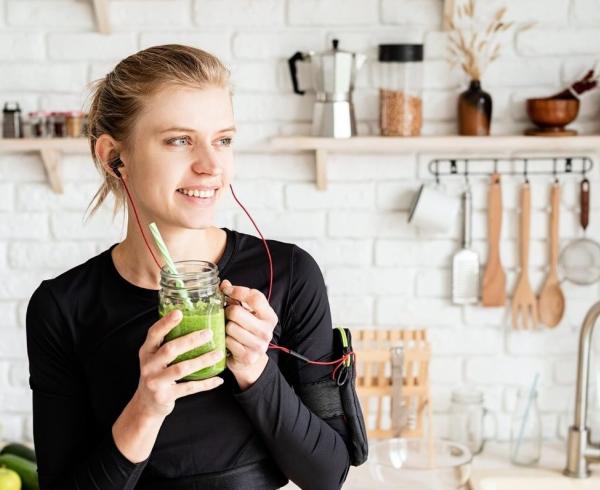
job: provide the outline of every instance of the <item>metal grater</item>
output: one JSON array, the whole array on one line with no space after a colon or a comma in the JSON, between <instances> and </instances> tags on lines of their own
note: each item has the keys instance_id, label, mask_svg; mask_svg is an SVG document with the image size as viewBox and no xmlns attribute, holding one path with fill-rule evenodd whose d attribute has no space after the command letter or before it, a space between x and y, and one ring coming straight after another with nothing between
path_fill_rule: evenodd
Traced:
<instances>
[{"instance_id":1,"label":"metal grater","mask_svg":"<svg viewBox=\"0 0 600 490\"><path fill-rule=\"evenodd\" d=\"M479 300L479 282L480 270L479 257L477 253L471 249L471 202L472 200L470 188L468 186L463 195L463 210L464 214L463 237L462 249L457 252L453 258L452 271L452 302L455 304L476 304Z\"/></svg>"}]
</instances>

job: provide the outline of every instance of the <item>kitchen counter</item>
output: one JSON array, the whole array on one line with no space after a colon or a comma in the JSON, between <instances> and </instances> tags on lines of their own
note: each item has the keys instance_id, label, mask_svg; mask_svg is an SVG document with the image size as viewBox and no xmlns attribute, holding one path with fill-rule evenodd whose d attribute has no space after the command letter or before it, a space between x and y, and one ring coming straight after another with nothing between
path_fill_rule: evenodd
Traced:
<instances>
[{"instance_id":1,"label":"kitchen counter","mask_svg":"<svg viewBox=\"0 0 600 490\"><path fill-rule=\"evenodd\" d=\"M600 490L600 463L590 465L592 476L588 479L581 480L569 478L562 475L566 460L565 449L566 444L562 442L554 442L543 445L541 460L536 467L521 467L512 465L508 459L509 445L501 443L488 443L483 453L475 457L473 462L471 480L471 490ZM380 485L370 477L368 461L359 467L351 467L349 474L343 489L348 490L373 490ZM283 488L287 490L300 489L296 485L290 483ZM5 441L0 440L0 448L4 447Z\"/></svg>"},{"instance_id":2,"label":"kitchen counter","mask_svg":"<svg viewBox=\"0 0 600 490\"><path fill-rule=\"evenodd\" d=\"M600 489L600 464L591 464L592 477L585 480L579 480L566 477L561 474L566 462L565 442L553 442L543 445L541 460L536 467L520 467L511 464L509 460L509 445L505 443L488 443L483 453L475 457L473 462L471 480L471 490L583 490ZM351 467L348 477L344 486L344 490L372 490L378 487L378 483L370 477L368 461L359 467ZM283 487L287 490L298 489L296 485L291 483Z\"/></svg>"},{"instance_id":3,"label":"kitchen counter","mask_svg":"<svg viewBox=\"0 0 600 490\"><path fill-rule=\"evenodd\" d=\"M477 457L474 461L471 483L472 490L583 490L600 489L600 464L590 464L591 477L586 479L576 479L567 477L562 474L566 464L566 442L554 442L543 445L540 462L535 467L525 467L515 466L510 463L508 458L509 444L490 444L481 457Z\"/></svg>"}]
</instances>

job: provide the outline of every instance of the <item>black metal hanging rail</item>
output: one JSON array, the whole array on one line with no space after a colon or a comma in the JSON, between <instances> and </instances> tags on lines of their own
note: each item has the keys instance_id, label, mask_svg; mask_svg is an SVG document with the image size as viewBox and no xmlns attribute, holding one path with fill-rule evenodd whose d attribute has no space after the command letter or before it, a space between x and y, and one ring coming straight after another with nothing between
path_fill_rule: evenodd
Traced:
<instances>
[{"instance_id":1,"label":"black metal hanging rail","mask_svg":"<svg viewBox=\"0 0 600 490\"><path fill-rule=\"evenodd\" d=\"M585 175L593 169L594 163L590 157L584 156L574 156L570 157L521 157L499 158L460 158L434 159L429 162L428 169L438 182L441 176L462 176L466 178L470 176L487 176L497 173L504 175L521 175L527 180L529 175L551 175L551 176L580 174ZM529 162L551 161L552 165L548 170L529 169ZM500 162L520 163L522 167L520 170L497 170ZM480 167L485 164L493 166L490 171L473 170L473 166Z\"/></svg>"}]
</instances>

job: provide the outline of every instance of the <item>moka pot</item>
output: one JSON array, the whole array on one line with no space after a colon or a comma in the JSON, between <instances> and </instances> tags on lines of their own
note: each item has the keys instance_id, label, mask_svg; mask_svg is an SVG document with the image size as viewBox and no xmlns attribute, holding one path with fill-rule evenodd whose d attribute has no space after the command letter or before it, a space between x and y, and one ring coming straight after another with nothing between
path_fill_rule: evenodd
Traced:
<instances>
[{"instance_id":1,"label":"moka pot","mask_svg":"<svg viewBox=\"0 0 600 490\"><path fill-rule=\"evenodd\" d=\"M322 137L348 138L356 135L356 123L352 95L357 72L363 65L366 59L365 55L339 49L339 41L335 38L332 42L332 49L319 53L311 52L297 52L288 60L294 92L303 96L307 91L300 89L297 74L297 62L310 62L312 87L308 92L314 92L316 96L314 106L312 126L312 135Z\"/></svg>"}]
</instances>

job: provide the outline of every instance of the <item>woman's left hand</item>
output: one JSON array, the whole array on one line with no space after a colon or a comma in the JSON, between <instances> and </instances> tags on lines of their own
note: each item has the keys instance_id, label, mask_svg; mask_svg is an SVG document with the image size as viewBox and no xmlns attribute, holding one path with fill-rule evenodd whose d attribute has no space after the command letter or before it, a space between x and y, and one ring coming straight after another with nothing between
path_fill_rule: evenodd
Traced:
<instances>
[{"instance_id":1,"label":"woman's left hand","mask_svg":"<svg viewBox=\"0 0 600 490\"><path fill-rule=\"evenodd\" d=\"M267 351L273 335L273 331L278 321L277 315L262 292L258 290L240 286L234 286L227 280L223 280L220 285L222 292L231 298L240 301L245 306L231 305L225 308L226 320L226 347L232 354L227 360L227 366L237 380L240 389L244 390L253 384L264 370L268 361Z\"/></svg>"}]
</instances>

